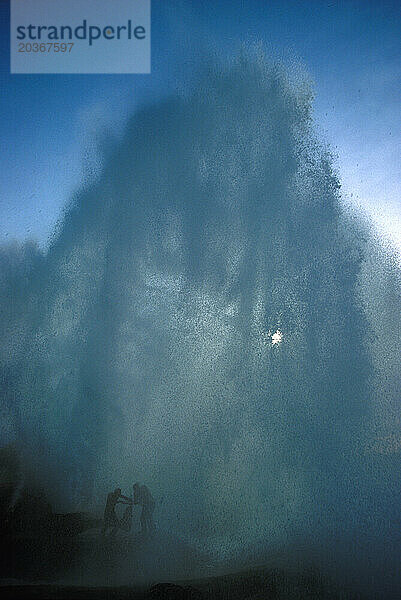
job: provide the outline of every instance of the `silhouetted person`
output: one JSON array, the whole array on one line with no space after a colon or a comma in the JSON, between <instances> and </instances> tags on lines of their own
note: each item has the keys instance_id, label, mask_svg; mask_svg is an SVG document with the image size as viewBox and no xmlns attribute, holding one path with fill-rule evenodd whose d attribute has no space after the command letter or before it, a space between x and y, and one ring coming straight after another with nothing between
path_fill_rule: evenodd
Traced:
<instances>
[{"instance_id":1,"label":"silhouetted person","mask_svg":"<svg viewBox=\"0 0 401 600\"><path fill-rule=\"evenodd\" d=\"M135 483L133 487L133 504L142 506L142 511L140 519L141 525L141 529L142 533L149 533L154 531L153 514L155 506L155 502L148 488L144 485L140 486L139 483Z\"/></svg>"},{"instance_id":2,"label":"silhouetted person","mask_svg":"<svg viewBox=\"0 0 401 600\"><path fill-rule=\"evenodd\" d=\"M126 504L132 503L131 499L122 495L120 488L116 488L114 491L108 494L104 514L104 518L102 532L103 537L109 528L112 528L111 535L113 536L115 535L119 527L121 527L121 521L117 516L115 510L117 503Z\"/></svg>"}]
</instances>

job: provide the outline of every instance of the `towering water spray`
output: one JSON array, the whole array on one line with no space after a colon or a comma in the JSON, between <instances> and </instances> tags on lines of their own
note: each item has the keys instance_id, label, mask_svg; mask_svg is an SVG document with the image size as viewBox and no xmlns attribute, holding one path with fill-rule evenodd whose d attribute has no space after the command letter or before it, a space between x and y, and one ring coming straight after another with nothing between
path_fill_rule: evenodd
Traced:
<instances>
[{"instance_id":1,"label":"towering water spray","mask_svg":"<svg viewBox=\"0 0 401 600\"><path fill-rule=\"evenodd\" d=\"M229 66L212 66L192 91L145 107L133 115L123 138L106 157L98 180L86 183L70 204L47 255L34 262L24 294L27 302L16 317L20 327L9 335L6 388L9 437L16 436L38 480L50 481L60 506L93 508L116 483L128 489L135 480L145 481L156 495L159 526L226 555L256 545L268 548L298 539L345 539L396 515L396 453L387 453L386 485L393 485L392 500L381 483L382 472L371 437L371 424L377 398L373 305L366 311L370 282L366 275L367 229L341 211L339 183L330 154L313 135L310 86L263 58L240 57ZM376 503L388 498L383 513Z\"/></svg>"}]
</instances>

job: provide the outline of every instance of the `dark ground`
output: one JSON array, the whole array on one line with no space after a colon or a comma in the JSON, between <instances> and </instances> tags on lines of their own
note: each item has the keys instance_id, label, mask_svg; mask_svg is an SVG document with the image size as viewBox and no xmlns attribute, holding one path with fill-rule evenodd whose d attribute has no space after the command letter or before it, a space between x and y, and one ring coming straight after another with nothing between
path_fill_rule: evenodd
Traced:
<instances>
[{"instance_id":1,"label":"dark ground","mask_svg":"<svg viewBox=\"0 0 401 600\"><path fill-rule=\"evenodd\" d=\"M256 570L210 578L175 583L165 582L144 587L91 587L48 585L13 585L0 587L1 598L5 600L15 600L19 598L30 600L167 600L323 600L362 600L361 596L342 591L315 575L298 575L260 568Z\"/></svg>"}]
</instances>

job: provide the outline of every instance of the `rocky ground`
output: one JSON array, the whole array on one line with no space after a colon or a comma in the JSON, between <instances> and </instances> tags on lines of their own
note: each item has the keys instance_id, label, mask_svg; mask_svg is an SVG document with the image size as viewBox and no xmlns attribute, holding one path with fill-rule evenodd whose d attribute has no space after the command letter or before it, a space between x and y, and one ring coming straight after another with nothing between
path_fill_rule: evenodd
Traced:
<instances>
[{"instance_id":1,"label":"rocky ground","mask_svg":"<svg viewBox=\"0 0 401 600\"><path fill-rule=\"evenodd\" d=\"M148 586L136 587L132 586L100 587L48 585L39 584L22 586L18 584L3 586L0 591L3 600L14 600L18 598L37 600L271 600L362 600L361 596L340 590L321 578L309 575L292 574L260 568L260 569L202 579L176 582L162 582Z\"/></svg>"}]
</instances>

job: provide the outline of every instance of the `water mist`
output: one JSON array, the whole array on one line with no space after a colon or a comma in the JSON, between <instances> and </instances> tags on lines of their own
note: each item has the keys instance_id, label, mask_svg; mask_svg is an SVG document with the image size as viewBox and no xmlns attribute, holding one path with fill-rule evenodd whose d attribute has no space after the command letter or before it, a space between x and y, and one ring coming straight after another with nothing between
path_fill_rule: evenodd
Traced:
<instances>
[{"instance_id":1,"label":"water mist","mask_svg":"<svg viewBox=\"0 0 401 600\"><path fill-rule=\"evenodd\" d=\"M369 576L370 588L395 590L398 575L388 576L384 562L395 572L395 549L399 543L400 467L399 408L396 403L401 371L395 359L400 341L392 332L400 326L399 273L390 252L384 250L361 219L343 208L339 181L330 152L313 131L311 87L305 79L260 56L241 56L227 65L210 65L193 89L141 108L131 117L122 139L108 149L99 178L85 182L70 203L45 256L31 245L2 251L2 329L6 343L1 358L4 389L2 443L18 442L29 476L51 490L52 500L60 510L101 510L106 492L119 485L128 493L136 480L146 482L157 500L157 526L224 560L255 554L266 562L276 552L303 547L301 562L309 557L341 578L348 569L359 585Z\"/></svg>"}]
</instances>

